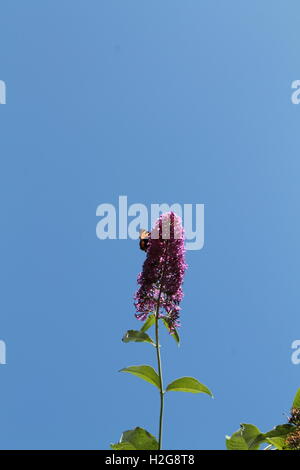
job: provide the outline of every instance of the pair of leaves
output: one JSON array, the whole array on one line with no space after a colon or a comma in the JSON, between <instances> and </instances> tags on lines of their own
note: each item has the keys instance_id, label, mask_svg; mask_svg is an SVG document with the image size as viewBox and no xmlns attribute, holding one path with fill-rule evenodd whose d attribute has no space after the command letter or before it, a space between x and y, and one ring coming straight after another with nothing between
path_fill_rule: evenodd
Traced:
<instances>
[{"instance_id":1,"label":"pair of leaves","mask_svg":"<svg viewBox=\"0 0 300 470\"><path fill-rule=\"evenodd\" d=\"M172 382L167 386L166 391L177 391L193 393L205 393L211 396L213 396L211 391L206 386L201 383L196 379L192 377L182 377ZM155 369L150 366L144 365L139 366L133 366L122 369L121 368L121 372L125 372L133 374L154 385L160 389L160 381L159 376L155 370Z\"/></svg>"},{"instance_id":2,"label":"pair of leaves","mask_svg":"<svg viewBox=\"0 0 300 470\"><path fill-rule=\"evenodd\" d=\"M286 424L277 426L271 431L266 433L262 433L257 427L251 424L242 423L240 428L237 432L233 433L231 437L226 436L226 446L228 450L259 450L261 444L265 443L269 444L273 446L279 450L283 450L285 443L286 438L289 433L293 431L294 427L290 424Z\"/></svg>"},{"instance_id":3,"label":"pair of leaves","mask_svg":"<svg viewBox=\"0 0 300 470\"><path fill-rule=\"evenodd\" d=\"M170 326L168 322L166 317L162 317L161 319L162 319L164 325L167 329L171 335L175 340L178 345L180 344L180 338L177 329L175 328L171 334L171 331ZM147 319L143 325L140 330L142 332L146 332L149 328L155 324L155 316L154 314L150 314Z\"/></svg>"},{"instance_id":4,"label":"pair of leaves","mask_svg":"<svg viewBox=\"0 0 300 470\"><path fill-rule=\"evenodd\" d=\"M114 450L158 450L158 443L155 437L143 428L137 427L135 429L126 431L121 435L120 441L116 444L111 444L111 448Z\"/></svg>"},{"instance_id":5,"label":"pair of leaves","mask_svg":"<svg viewBox=\"0 0 300 470\"><path fill-rule=\"evenodd\" d=\"M129 330L123 335L122 341L126 343L131 342L147 342L155 346L157 346L153 340L146 332L149 328L155 324L155 314L150 314L147 319L143 325L140 330ZM176 329L170 334L175 340L179 346L180 340L179 335ZM164 325L170 333L170 327L167 321L164 316L162 319Z\"/></svg>"}]
</instances>

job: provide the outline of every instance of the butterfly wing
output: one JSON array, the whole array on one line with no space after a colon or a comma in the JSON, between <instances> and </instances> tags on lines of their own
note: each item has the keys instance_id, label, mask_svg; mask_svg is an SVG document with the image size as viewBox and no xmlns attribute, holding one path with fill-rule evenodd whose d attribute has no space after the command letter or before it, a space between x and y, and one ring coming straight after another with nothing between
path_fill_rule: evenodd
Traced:
<instances>
[{"instance_id":1,"label":"butterfly wing","mask_svg":"<svg viewBox=\"0 0 300 470\"><path fill-rule=\"evenodd\" d=\"M150 235L150 234L151 233L144 229L141 229L140 232L140 237L139 235L140 240L139 245L141 250L146 251L147 251L148 243Z\"/></svg>"}]
</instances>

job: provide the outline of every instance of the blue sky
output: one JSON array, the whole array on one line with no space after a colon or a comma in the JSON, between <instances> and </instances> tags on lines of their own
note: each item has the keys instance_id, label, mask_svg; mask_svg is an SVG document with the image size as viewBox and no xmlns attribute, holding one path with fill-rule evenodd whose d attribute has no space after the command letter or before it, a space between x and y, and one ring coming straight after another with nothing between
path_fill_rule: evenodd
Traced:
<instances>
[{"instance_id":1,"label":"blue sky","mask_svg":"<svg viewBox=\"0 0 300 470\"><path fill-rule=\"evenodd\" d=\"M131 0L63 0L50 2L2 0L0 8L0 78L7 84L7 104L0 107L1 156L0 163L1 255L0 338L7 344L7 364L0 366L0 449L106 449L126 430L140 425L156 435L159 399L153 386L118 370L131 364L155 364L154 350L150 345L122 344L123 331L141 326L134 317L133 296L144 255L131 240L100 240L96 238L96 207L103 202L117 204L119 195L128 195L128 203L205 203L205 245L202 250L187 252L189 268L185 280L180 349L164 334L162 351L166 383L182 375L193 375L214 390L215 400L205 395L170 393L166 401L164 447L168 449L223 449L225 435L237 430L240 422L253 422L264 431L285 420L295 391L300 385L300 367L291 363L291 342L300 338L299 323L299 196L299 141L300 107L291 103L291 82L300 78L299 29L299 1L188 0L143 1Z\"/></svg>"}]
</instances>

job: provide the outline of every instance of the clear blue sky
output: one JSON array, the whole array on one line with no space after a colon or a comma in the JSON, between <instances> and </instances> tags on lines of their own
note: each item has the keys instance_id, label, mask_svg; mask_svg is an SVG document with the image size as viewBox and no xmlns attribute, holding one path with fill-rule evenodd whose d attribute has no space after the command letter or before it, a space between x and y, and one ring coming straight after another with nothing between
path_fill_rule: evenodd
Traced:
<instances>
[{"instance_id":1,"label":"clear blue sky","mask_svg":"<svg viewBox=\"0 0 300 470\"><path fill-rule=\"evenodd\" d=\"M234 432L241 422L255 422L263 431L284 420L295 392L300 384L300 367L291 364L291 342L299 337L299 265L300 261L299 184L300 169L299 148L300 105L291 105L291 81L300 79L299 26L300 5L297 0L206 1L68 0L2 0L0 8L0 79L7 83L7 105L0 105L0 171L1 255L0 338L7 343L7 365L0 367L0 447L4 449L106 449L125 430L139 425L157 434L158 397L154 387L130 375L117 373L118 369L135 363L156 364L152 346L121 343L124 330L141 326L134 317L132 299L144 255L133 241L101 241L96 238L96 207L103 202L116 204L119 195L127 195L130 203L205 203L205 245L202 251L188 251L187 261L190 267L185 280L180 349L164 334L162 350L166 382L182 375L194 375L214 391L215 401L206 396L174 393L167 396L164 447L171 449L223 449L225 434Z\"/></svg>"}]
</instances>

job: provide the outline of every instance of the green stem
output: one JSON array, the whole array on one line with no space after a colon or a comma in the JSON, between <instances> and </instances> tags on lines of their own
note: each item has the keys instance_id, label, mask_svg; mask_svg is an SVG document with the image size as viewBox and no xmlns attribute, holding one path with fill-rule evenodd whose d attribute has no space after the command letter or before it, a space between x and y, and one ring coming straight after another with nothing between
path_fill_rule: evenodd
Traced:
<instances>
[{"instance_id":1,"label":"green stem","mask_svg":"<svg viewBox=\"0 0 300 470\"><path fill-rule=\"evenodd\" d=\"M160 404L159 427L159 445L158 450L161 450L162 444L162 435L163 423L164 401L164 396L163 383L162 370L160 350L159 339L159 316L160 298L161 292L158 299L155 317L155 330L156 344L156 348L158 368L158 372L160 384Z\"/></svg>"},{"instance_id":2,"label":"green stem","mask_svg":"<svg viewBox=\"0 0 300 470\"><path fill-rule=\"evenodd\" d=\"M155 317L155 328L156 348L158 368L158 372L160 385L160 404L159 427L159 443L158 450L161 450L162 444L163 421L164 405L164 396L163 381L162 370L160 349L159 338L159 319L160 301L161 299L163 282L165 274L167 261L168 241L166 241L165 251L164 256L165 254L165 262L162 273L160 281L160 288L157 303Z\"/></svg>"}]
</instances>

